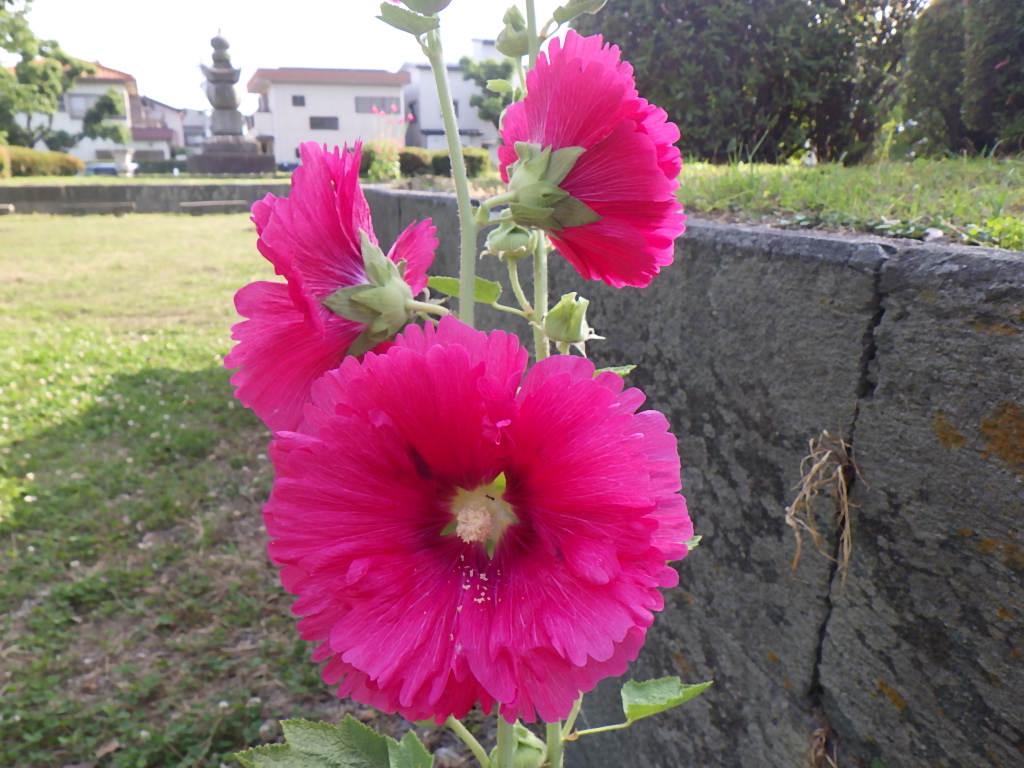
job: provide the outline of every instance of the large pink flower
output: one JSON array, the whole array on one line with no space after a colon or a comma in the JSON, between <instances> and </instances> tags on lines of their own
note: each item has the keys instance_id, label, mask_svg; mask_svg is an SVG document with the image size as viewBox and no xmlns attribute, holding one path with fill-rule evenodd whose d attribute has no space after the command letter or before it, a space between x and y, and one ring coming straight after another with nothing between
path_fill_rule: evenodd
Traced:
<instances>
[{"instance_id":1,"label":"large pink flower","mask_svg":"<svg viewBox=\"0 0 1024 768\"><path fill-rule=\"evenodd\" d=\"M347 359L317 382L302 432L279 433L271 448L277 479L264 511L273 562L283 566L281 581L298 598L293 607L302 637L318 643L313 659L327 662L322 675L343 696L413 719L461 717L478 701L488 713L496 702L504 718L552 721L566 717L579 693L591 690L602 678L622 674L641 648L655 612L664 606L659 588L675 586L679 576L666 562L684 557L693 531L681 490L677 445L662 413L638 410L645 397L609 371L596 376L592 362L573 356L555 356L537 363L523 376L528 354L516 337L496 330L487 335L446 316L437 328L409 326L386 352Z\"/></svg>"},{"instance_id":2,"label":"large pink flower","mask_svg":"<svg viewBox=\"0 0 1024 768\"><path fill-rule=\"evenodd\" d=\"M311 141L300 146L302 164L293 175L290 197L267 196L253 205L252 215L259 237L257 246L287 283L256 281L239 290L235 298L237 312L249 319L233 326L233 338L239 342L224 360L226 368L240 368L231 378L238 398L274 430L299 428L312 383L328 370L338 365L367 325L337 316L323 300L343 288L369 283L361 251L361 230L376 245L369 208L358 182L361 149L331 152ZM387 257L394 262L407 261L404 277L414 295L424 289L437 240L430 220L411 224L397 239Z\"/></svg>"},{"instance_id":3,"label":"large pink flower","mask_svg":"<svg viewBox=\"0 0 1024 768\"><path fill-rule=\"evenodd\" d=\"M620 61L618 46L604 45L601 36L583 37L570 29L563 43L553 38L547 55L542 54L527 78L527 96L508 107L501 132L504 143L498 150L503 178L509 181L509 167L519 159L515 144L522 141L542 149L576 147L585 150L558 187L588 207L600 220L561 228L545 227L555 246L586 279L600 279L613 286L647 286L662 266L672 263L674 239L683 233L685 218L676 197L681 161L676 143L680 135L676 125L667 121L666 113L638 96L630 64Z\"/></svg>"}]
</instances>

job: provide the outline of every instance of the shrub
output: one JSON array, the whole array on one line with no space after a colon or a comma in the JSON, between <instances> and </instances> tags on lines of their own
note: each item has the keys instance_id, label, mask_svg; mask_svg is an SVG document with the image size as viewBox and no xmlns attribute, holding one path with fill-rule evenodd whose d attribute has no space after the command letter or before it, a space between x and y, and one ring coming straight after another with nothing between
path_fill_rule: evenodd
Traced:
<instances>
[{"instance_id":1,"label":"shrub","mask_svg":"<svg viewBox=\"0 0 1024 768\"><path fill-rule=\"evenodd\" d=\"M934 0L917 21L910 35L905 63L904 83L906 90L905 118L916 123L911 132L914 142L924 140L924 153L940 153L945 150L957 152L966 148L966 129L961 118L963 74L963 55L964 41L962 0Z\"/></svg>"},{"instance_id":2,"label":"shrub","mask_svg":"<svg viewBox=\"0 0 1024 768\"><path fill-rule=\"evenodd\" d=\"M170 174L176 168L181 172L185 172L187 168L187 160L163 159L155 160L141 160L135 161L137 165L136 173L143 174Z\"/></svg>"},{"instance_id":3,"label":"shrub","mask_svg":"<svg viewBox=\"0 0 1024 768\"><path fill-rule=\"evenodd\" d=\"M964 48L963 117L971 138L977 148L992 147L998 142L1010 143L1010 151L1024 150L1024 3L1001 0L972 0L963 7Z\"/></svg>"},{"instance_id":4,"label":"shrub","mask_svg":"<svg viewBox=\"0 0 1024 768\"><path fill-rule=\"evenodd\" d=\"M639 91L678 124L682 135L679 145L685 155L721 162L735 159L777 161L790 157L809 143L821 160L859 160L868 151L896 84L891 73L903 54L903 35L926 0L762 0L677 0L670 2L619 0L595 15L582 16L572 23L583 34L599 33L621 48L623 57L633 66Z\"/></svg>"},{"instance_id":5,"label":"shrub","mask_svg":"<svg viewBox=\"0 0 1024 768\"><path fill-rule=\"evenodd\" d=\"M471 178L477 178L491 171L491 157L490 152L486 149L475 147L464 147L463 152L467 168L467 175Z\"/></svg>"},{"instance_id":6,"label":"shrub","mask_svg":"<svg viewBox=\"0 0 1024 768\"><path fill-rule=\"evenodd\" d=\"M402 176L413 176L428 173L431 169L431 153L423 147L407 147L399 153L399 160L400 172Z\"/></svg>"},{"instance_id":7,"label":"shrub","mask_svg":"<svg viewBox=\"0 0 1024 768\"><path fill-rule=\"evenodd\" d=\"M50 151L39 151L22 147L11 146L7 148L10 156L12 176L72 176L84 172L85 166L81 160L65 153Z\"/></svg>"},{"instance_id":8,"label":"shrub","mask_svg":"<svg viewBox=\"0 0 1024 768\"><path fill-rule=\"evenodd\" d=\"M373 148L363 144L359 172L360 177L367 177L370 169L376 157L376 152Z\"/></svg>"},{"instance_id":9,"label":"shrub","mask_svg":"<svg viewBox=\"0 0 1024 768\"><path fill-rule=\"evenodd\" d=\"M491 170L491 158L488 150L475 147L463 147L463 151L468 178L476 178ZM433 174L441 176L451 176L451 162L447 151L442 150L434 153L431 159Z\"/></svg>"},{"instance_id":10,"label":"shrub","mask_svg":"<svg viewBox=\"0 0 1024 768\"><path fill-rule=\"evenodd\" d=\"M4 145L0 145L0 179L10 178L12 174L11 169L11 160L8 148Z\"/></svg>"}]
</instances>

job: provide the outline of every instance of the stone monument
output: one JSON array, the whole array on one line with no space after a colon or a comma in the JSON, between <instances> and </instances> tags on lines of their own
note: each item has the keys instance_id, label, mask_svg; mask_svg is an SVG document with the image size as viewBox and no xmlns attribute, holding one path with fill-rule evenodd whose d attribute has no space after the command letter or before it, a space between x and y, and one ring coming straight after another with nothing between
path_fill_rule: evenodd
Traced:
<instances>
[{"instance_id":1,"label":"stone monument","mask_svg":"<svg viewBox=\"0 0 1024 768\"><path fill-rule=\"evenodd\" d=\"M240 97L236 89L241 70L231 67L228 41L219 34L211 39L213 67L200 65L207 81L205 85L206 95L213 107L212 122L212 136L204 140L201 151L188 157L187 169L190 173L247 174L272 172L276 170L273 155L260 154L258 142L243 135L243 117L239 111Z\"/></svg>"}]
</instances>

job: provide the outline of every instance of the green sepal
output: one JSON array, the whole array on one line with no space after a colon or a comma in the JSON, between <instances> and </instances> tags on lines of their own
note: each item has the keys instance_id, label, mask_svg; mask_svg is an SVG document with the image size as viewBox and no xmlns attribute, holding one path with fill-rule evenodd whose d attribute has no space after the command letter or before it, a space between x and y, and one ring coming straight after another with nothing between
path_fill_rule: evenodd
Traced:
<instances>
[{"instance_id":1,"label":"green sepal","mask_svg":"<svg viewBox=\"0 0 1024 768\"><path fill-rule=\"evenodd\" d=\"M571 1L553 11L553 19L560 25L565 23L583 14L594 14L601 10L607 2L607 0L569 0Z\"/></svg>"},{"instance_id":2,"label":"green sepal","mask_svg":"<svg viewBox=\"0 0 1024 768\"><path fill-rule=\"evenodd\" d=\"M688 552L692 552L700 543L703 537L700 535L696 535L689 540L683 543L687 548Z\"/></svg>"},{"instance_id":3,"label":"green sepal","mask_svg":"<svg viewBox=\"0 0 1024 768\"><path fill-rule=\"evenodd\" d=\"M581 201L571 196L567 196L553 205L553 218L562 228L567 227L580 226L600 221L602 217Z\"/></svg>"},{"instance_id":4,"label":"green sepal","mask_svg":"<svg viewBox=\"0 0 1024 768\"><path fill-rule=\"evenodd\" d=\"M487 81L486 85L487 89L495 93L501 94L510 93L513 91L513 85L506 80L502 79L493 79Z\"/></svg>"},{"instance_id":5,"label":"green sepal","mask_svg":"<svg viewBox=\"0 0 1024 768\"><path fill-rule=\"evenodd\" d=\"M504 220L488 234L486 242L487 252L501 259L517 259L533 254L535 243L532 231L510 220Z\"/></svg>"},{"instance_id":6,"label":"green sepal","mask_svg":"<svg viewBox=\"0 0 1024 768\"><path fill-rule=\"evenodd\" d=\"M522 226L543 229L551 231L562 229L552 217L554 208L539 208L512 202L509 206L509 211L514 221Z\"/></svg>"},{"instance_id":7,"label":"green sepal","mask_svg":"<svg viewBox=\"0 0 1024 768\"><path fill-rule=\"evenodd\" d=\"M515 741L513 749L513 768L540 768L546 761L546 748L545 743L518 721L513 726L513 734ZM489 756L492 765L497 765L497 747L495 747Z\"/></svg>"},{"instance_id":8,"label":"green sepal","mask_svg":"<svg viewBox=\"0 0 1024 768\"><path fill-rule=\"evenodd\" d=\"M375 286L368 284L362 284L341 289L323 299L323 304L334 313L343 318L360 323L371 323L379 314L371 311L361 304L354 301L355 296L363 292L371 290Z\"/></svg>"},{"instance_id":9,"label":"green sepal","mask_svg":"<svg viewBox=\"0 0 1024 768\"><path fill-rule=\"evenodd\" d=\"M623 366L615 366L602 368L595 370L595 377L599 374L606 372L610 372L624 378L636 368L636 365L625 365Z\"/></svg>"},{"instance_id":10,"label":"green sepal","mask_svg":"<svg viewBox=\"0 0 1024 768\"><path fill-rule=\"evenodd\" d=\"M621 693L624 714L629 723L662 712L686 702L700 694L712 685L712 681L691 685L682 684L679 677L674 676L637 683L629 680L623 687Z\"/></svg>"},{"instance_id":11,"label":"green sepal","mask_svg":"<svg viewBox=\"0 0 1024 768\"><path fill-rule=\"evenodd\" d=\"M574 146L568 146L551 152L546 173L544 177L546 181L557 185L562 182L572 169L579 158L585 151L584 147Z\"/></svg>"},{"instance_id":12,"label":"green sepal","mask_svg":"<svg viewBox=\"0 0 1024 768\"><path fill-rule=\"evenodd\" d=\"M439 20L435 17L422 15L393 4L389 2L382 2L380 8L380 15L376 17L395 28L419 37L430 31L439 27Z\"/></svg>"},{"instance_id":13,"label":"green sepal","mask_svg":"<svg viewBox=\"0 0 1024 768\"><path fill-rule=\"evenodd\" d=\"M501 284L494 281L490 281L480 277L475 277L474 288L474 302L491 305L496 302L502 293ZM428 280L428 287L439 292L456 298L460 298L460 283L458 279L453 277L431 276Z\"/></svg>"},{"instance_id":14,"label":"green sepal","mask_svg":"<svg viewBox=\"0 0 1024 768\"><path fill-rule=\"evenodd\" d=\"M516 142L514 146L518 159L509 171L510 179L508 188L515 196L515 201L509 207L513 220L521 226L556 231L566 227L583 225L600 221L602 217L581 201L572 197L558 185L565 179L585 150L581 147L572 146L553 151L551 147L543 147L527 142Z\"/></svg>"}]
</instances>

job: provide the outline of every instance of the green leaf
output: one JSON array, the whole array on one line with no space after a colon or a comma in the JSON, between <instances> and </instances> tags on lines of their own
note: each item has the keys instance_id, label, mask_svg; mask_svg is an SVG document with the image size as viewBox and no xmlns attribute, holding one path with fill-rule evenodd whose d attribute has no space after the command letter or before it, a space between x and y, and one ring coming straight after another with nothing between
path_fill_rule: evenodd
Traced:
<instances>
[{"instance_id":1,"label":"green leaf","mask_svg":"<svg viewBox=\"0 0 1024 768\"><path fill-rule=\"evenodd\" d=\"M380 14L377 18L395 28L419 37L431 30L438 28L439 24L438 18L431 16L424 16L388 2L382 2L380 8Z\"/></svg>"},{"instance_id":2,"label":"green leaf","mask_svg":"<svg viewBox=\"0 0 1024 768\"><path fill-rule=\"evenodd\" d=\"M389 739L387 743L390 763L390 768L430 768L433 764L433 757L419 740L414 731L409 730L399 743Z\"/></svg>"},{"instance_id":3,"label":"green leaf","mask_svg":"<svg viewBox=\"0 0 1024 768\"><path fill-rule=\"evenodd\" d=\"M487 81L486 86L488 90L499 94L512 93L513 87L507 80L499 79L492 79Z\"/></svg>"},{"instance_id":4,"label":"green leaf","mask_svg":"<svg viewBox=\"0 0 1024 768\"><path fill-rule=\"evenodd\" d=\"M593 14L598 12L606 4L607 0L570 0L567 4L556 9L553 13L554 20L560 25L577 17L584 14Z\"/></svg>"},{"instance_id":5,"label":"green leaf","mask_svg":"<svg viewBox=\"0 0 1024 768\"><path fill-rule=\"evenodd\" d=\"M635 369L637 365L626 365L622 366L615 366L602 368L595 371L595 376L604 372L611 372L623 378Z\"/></svg>"},{"instance_id":6,"label":"green leaf","mask_svg":"<svg viewBox=\"0 0 1024 768\"><path fill-rule=\"evenodd\" d=\"M476 277L474 288L474 302L486 304L493 304L501 296L502 288L499 283ZM433 276L428 279L428 287L441 293L458 298L460 294L460 283L457 278L437 276Z\"/></svg>"},{"instance_id":7,"label":"green leaf","mask_svg":"<svg viewBox=\"0 0 1024 768\"><path fill-rule=\"evenodd\" d=\"M502 293L502 288L500 283L476 277L474 288L474 301L485 304L492 304L496 302Z\"/></svg>"},{"instance_id":8,"label":"green leaf","mask_svg":"<svg viewBox=\"0 0 1024 768\"><path fill-rule=\"evenodd\" d=\"M235 754L235 756L245 768L318 768L322 766L326 768L334 768L324 763L311 763L309 758L293 750L289 745L281 744L258 746Z\"/></svg>"},{"instance_id":9,"label":"green leaf","mask_svg":"<svg viewBox=\"0 0 1024 768\"><path fill-rule=\"evenodd\" d=\"M449 296L458 297L460 285L458 278L441 276L431 276L428 280L428 287L431 289Z\"/></svg>"},{"instance_id":10,"label":"green leaf","mask_svg":"<svg viewBox=\"0 0 1024 768\"><path fill-rule=\"evenodd\" d=\"M623 686L621 694L625 716L630 723L643 718L662 712L686 702L700 694L712 685L711 681L693 685L683 685L678 677L668 677L639 683L630 680Z\"/></svg>"},{"instance_id":11,"label":"green leaf","mask_svg":"<svg viewBox=\"0 0 1024 768\"><path fill-rule=\"evenodd\" d=\"M319 758L323 763L309 763L317 768L321 765L342 768L390 768L387 739L356 720L348 714L338 727L322 723L314 723L303 720L286 720L281 723L288 746L305 756Z\"/></svg>"}]
</instances>

